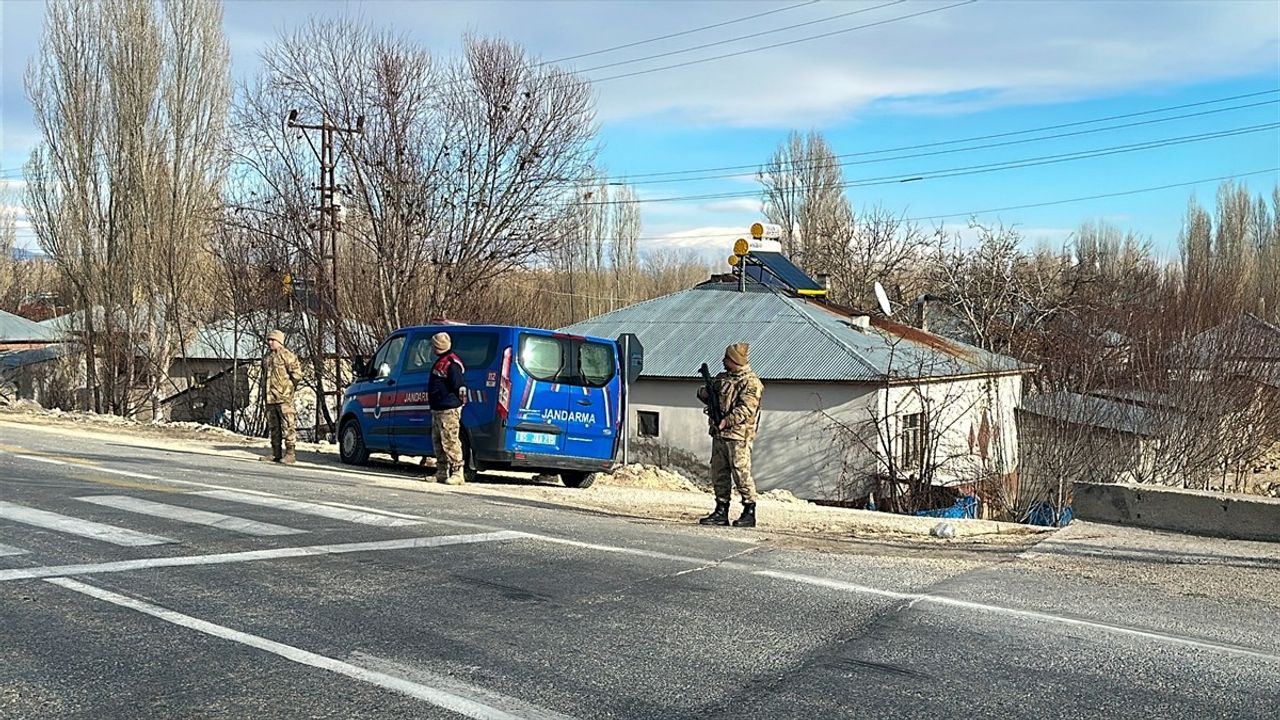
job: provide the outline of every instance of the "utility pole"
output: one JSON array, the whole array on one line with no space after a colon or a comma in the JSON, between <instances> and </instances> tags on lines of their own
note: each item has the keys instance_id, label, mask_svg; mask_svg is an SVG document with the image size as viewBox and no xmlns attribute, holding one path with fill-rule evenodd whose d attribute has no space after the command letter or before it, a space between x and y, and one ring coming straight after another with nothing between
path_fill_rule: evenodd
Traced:
<instances>
[{"instance_id":1,"label":"utility pole","mask_svg":"<svg viewBox=\"0 0 1280 720\"><path fill-rule=\"evenodd\" d=\"M335 171L338 157L334 139L336 133L363 135L364 116L359 116L354 127L343 127L332 122L326 113L319 125L298 122L298 110L290 110L287 127L300 129L317 156L320 168L320 182L315 188L319 193L319 220L316 224L317 235L315 280L312 285L316 303L316 345L313 364L316 375L316 402L315 425L317 430L323 425L336 436L335 420L328 410L327 395L341 396L341 381L338 355L342 325L338 302L338 230L340 226L340 207L335 201L337 194ZM335 386L331 394L324 389L325 350L326 330L332 324ZM320 147L316 147L307 131L320 130Z\"/></svg>"}]
</instances>

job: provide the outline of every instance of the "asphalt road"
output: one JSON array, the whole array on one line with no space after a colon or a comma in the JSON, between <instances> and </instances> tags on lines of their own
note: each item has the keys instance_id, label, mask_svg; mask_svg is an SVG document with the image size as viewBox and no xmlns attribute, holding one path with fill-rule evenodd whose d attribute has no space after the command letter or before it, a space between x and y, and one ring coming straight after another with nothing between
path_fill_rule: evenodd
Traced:
<instances>
[{"instance_id":1,"label":"asphalt road","mask_svg":"<svg viewBox=\"0 0 1280 720\"><path fill-rule=\"evenodd\" d=\"M396 491L332 470L294 468L59 435L4 424L0 429L0 717L7 718L998 718L1280 718L1280 552L1260 544L1193 540L1080 526L1028 550L970 549L858 541L803 548L761 532L678 526L538 505L436 485Z\"/></svg>"}]
</instances>

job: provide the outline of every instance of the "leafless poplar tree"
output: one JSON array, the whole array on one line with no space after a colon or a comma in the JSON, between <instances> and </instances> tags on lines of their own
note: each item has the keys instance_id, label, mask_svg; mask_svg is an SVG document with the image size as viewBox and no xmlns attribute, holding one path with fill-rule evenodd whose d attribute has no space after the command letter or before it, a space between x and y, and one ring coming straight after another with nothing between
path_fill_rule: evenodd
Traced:
<instances>
[{"instance_id":1,"label":"leafless poplar tree","mask_svg":"<svg viewBox=\"0 0 1280 720\"><path fill-rule=\"evenodd\" d=\"M159 5L149 0L56 0L49 4L42 50L27 72L27 89L42 139L26 167L28 209L41 246L53 259L73 289L74 306L81 314L94 410L130 415L148 403L154 408L179 339L184 313L199 295L203 237L211 228L224 166L220 150L229 92L228 49L221 27L221 5L197 0L180 0Z\"/></svg>"},{"instance_id":2,"label":"leafless poplar tree","mask_svg":"<svg viewBox=\"0 0 1280 720\"><path fill-rule=\"evenodd\" d=\"M795 131L777 148L768 162L758 170L756 176L763 188L762 195L765 215L769 221L781 225L783 250L795 261L806 265L812 255L821 254L823 246L832 242L843 245L851 233L853 214L844 193L842 168L824 137L816 131L811 131L806 137Z\"/></svg>"}]
</instances>

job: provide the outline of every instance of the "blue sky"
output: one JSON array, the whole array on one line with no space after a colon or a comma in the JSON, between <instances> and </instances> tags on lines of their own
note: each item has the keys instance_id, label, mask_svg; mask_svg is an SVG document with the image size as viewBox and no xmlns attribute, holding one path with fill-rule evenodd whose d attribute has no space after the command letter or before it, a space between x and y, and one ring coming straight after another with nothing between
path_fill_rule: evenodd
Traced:
<instances>
[{"instance_id":1,"label":"blue sky","mask_svg":"<svg viewBox=\"0 0 1280 720\"><path fill-rule=\"evenodd\" d=\"M1269 0L1058 2L1051 0L988 0L947 8L961 0L704 2L236 2L226 3L226 26L237 79L257 69L257 53L279 32L303 23L309 15L351 15L404 33L441 56L455 53L466 30L517 40L542 59L562 58L724 22L720 27L569 61L597 87L603 161L611 175L638 176L647 173L761 164L790 130L820 130L850 162L889 158L923 150L857 156L853 154L1011 132L1196 103L1205 104L1121 120L937 148L941 150L1161 119L1141 126L955 153L849 165L846 181L923 176L920 181L879 183L849 189L855 209L879 205L929 223L965 224L969 212L1173 185L1166 190L978 215L979 221L1017 224L1031 241L1061 242L1084 220L1105 220L1148 237L1163 254L1174 255L1182 213L1191 196L1210 204L1218 182L1182 183L1264 170L1243 180L1251 189L1268 193L1280 176L1280 130L1268 128L1239 135L1060 163L945 178L927 177L940 171L1247 129L1280 122L1280 86L1280 4ZM638 185L642 199L678 198L643 204L645 248L691 248L716 257L758 216L758 188L746 170L720 172L728 178ZM38 0L4 0L0 3L3 43L0 181L15 178L34 141L30 109L22 92L22 72L38 45L44 5ZM732 57L620 78L615 76L729 53ZM684 49L750 34L759 36L689 52ZM33 245L29 230L20 226L19 244ZM779 12L739 22L730 21L773 10Z\"/></svg>"}]
</instances>

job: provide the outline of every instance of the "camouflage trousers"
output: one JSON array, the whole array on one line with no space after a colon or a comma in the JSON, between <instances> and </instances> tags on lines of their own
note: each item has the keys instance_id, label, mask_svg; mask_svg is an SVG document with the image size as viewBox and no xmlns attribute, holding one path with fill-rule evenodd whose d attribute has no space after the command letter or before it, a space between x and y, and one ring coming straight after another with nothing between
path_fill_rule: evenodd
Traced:
<instances>
[{"instance_id":1,"label":"camouflage trousers","mask_svg":"<svg viewBox=\"0 0 1280 720\"><path fill-rule=\"evenodd\" d=\"M445 467L454 472L460 471L463 467L463 455L460 431L461 408L441 410L432 410L432 442L436 460L437 478L444 478L446 473Z\"/></svg>"},{"instance_id":2,"label":"camouflage trousers","mask_svg":"<svg viewBox=\"0 0 1280 720\"><path fill-rule=\"evenodd\" d=\"M296 428L296 411L292 403L272 403L266 405L268 427L274 456L279 459L282 455L282 443L286 452L291 452L295 449L297 437Z\"/></svg>"},{"instance_id":3,"label":"camouflage trousers","mask_svg":"<svg viewBox=\"0 0 1280 720\"><path fill-rule=\"evenodd\" d=\"M717 501L728 503L731 499L731 488L736 487L743 503L755 503L757 495L751 469L752 459L752 446L750 441L723 439L717 437L712 439L711 479Z\"/></svg>"}]
</instances>

